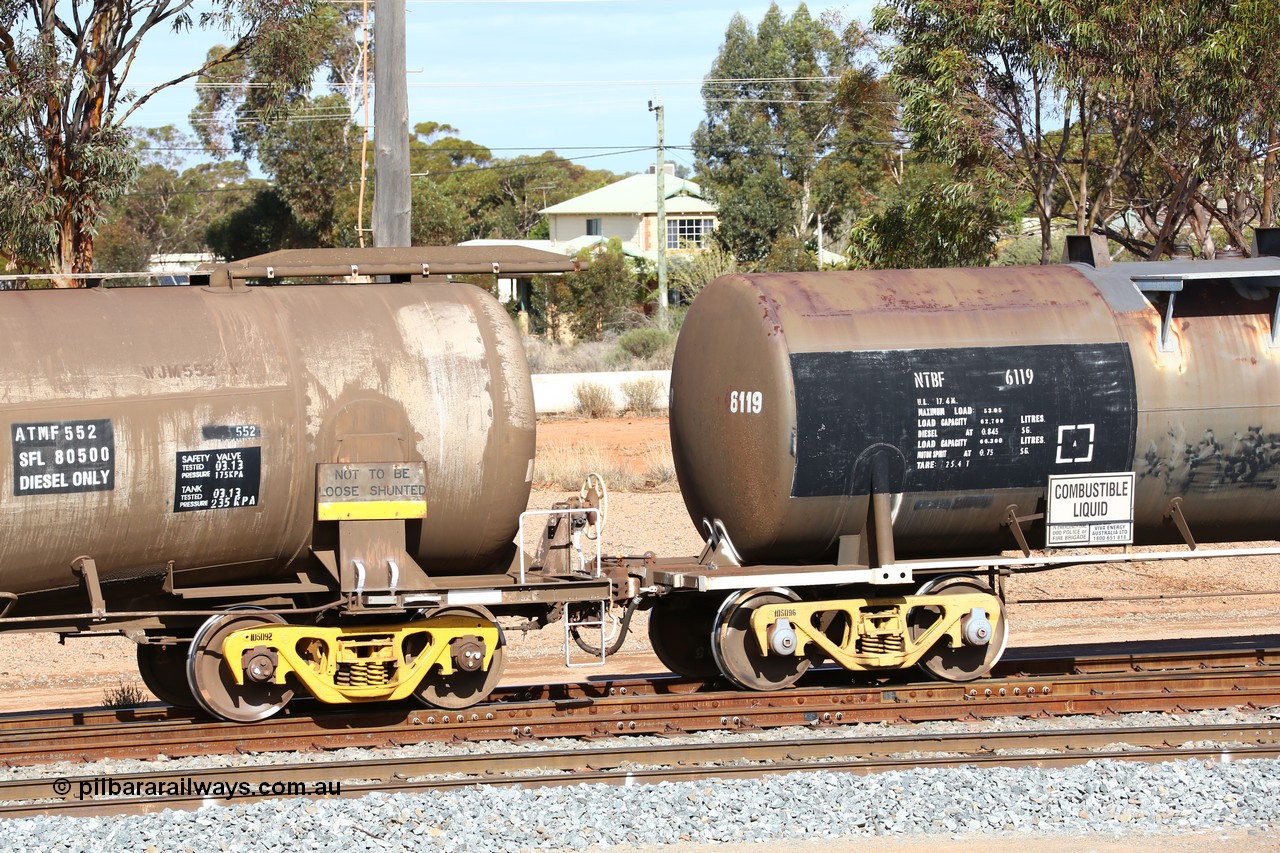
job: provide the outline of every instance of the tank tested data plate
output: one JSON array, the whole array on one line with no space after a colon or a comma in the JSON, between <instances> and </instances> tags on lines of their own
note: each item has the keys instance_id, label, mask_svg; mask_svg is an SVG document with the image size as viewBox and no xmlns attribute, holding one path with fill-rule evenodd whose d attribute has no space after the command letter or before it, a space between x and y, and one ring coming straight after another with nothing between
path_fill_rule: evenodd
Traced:
<instances>
[{"instance_id":1,"label":"tank tested data plate","mask_svg":"<svg viewBox=\"0 0 1280 853\"><path fill-rule=\"evenodd\" d=\"M176 455L176 476L174 512L181 512L252 507L258 506L261 488L261 447L227 448L197 451L179 451Z\"/></svg>"}]
</instances>

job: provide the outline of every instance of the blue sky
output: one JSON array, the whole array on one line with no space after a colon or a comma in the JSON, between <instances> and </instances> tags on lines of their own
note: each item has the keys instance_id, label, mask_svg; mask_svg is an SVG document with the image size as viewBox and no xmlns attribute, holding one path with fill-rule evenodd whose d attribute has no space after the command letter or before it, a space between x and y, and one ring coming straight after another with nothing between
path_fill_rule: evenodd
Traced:
<instances>
[{"instance_id":1,"label":"blue sky","mask_svg":"<svg viewBox=\"0 0 1280 853\"><path fill-rule=\"evenodd\" d=\"M656 143L656 123L646 104L656 94L665 105L667 145L685 146L704 113L700 93L701 80L716 57L732 15L737 11L758 24L769 3L749 0L407 0L407 57L410 125L432 120L458 127L461 136L490 147L499 157L554 150L588 166L620 172L640 171L653 161L653 151L619 153ZM153 32L128 80L138 92L193 66L220 36L199 31L181 35ZM189 84L154 98L131 118L130 125L152 127L172 124L189 131L187 117L195 103L194 87ZM868 22L875 0L856 0L846 3L809 3L814 16L829 8L839 9L848 17ZM671 149L667 159L692 167L690 151ZM788 16L799 3L779 2Z\"/></svg>"}]
</instances>

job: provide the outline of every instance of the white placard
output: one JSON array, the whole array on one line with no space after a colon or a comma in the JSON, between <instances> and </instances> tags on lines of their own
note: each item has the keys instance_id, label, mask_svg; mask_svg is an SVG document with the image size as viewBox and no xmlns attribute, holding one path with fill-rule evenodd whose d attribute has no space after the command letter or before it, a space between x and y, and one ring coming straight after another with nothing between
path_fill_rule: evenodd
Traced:
<instances>
[{"instance_id":1,"label":"white placard","mask_svg":"<svg viewBox=\"0 0 1280 853\"><path fill-rule=\"evenodd\" d=\"M1133 539L1133 516L1135 475L1131 472L1097 474L1050 476L1046 512L1046 547L1067 547L1132 544Z\"/></svg>"}]
</instances>

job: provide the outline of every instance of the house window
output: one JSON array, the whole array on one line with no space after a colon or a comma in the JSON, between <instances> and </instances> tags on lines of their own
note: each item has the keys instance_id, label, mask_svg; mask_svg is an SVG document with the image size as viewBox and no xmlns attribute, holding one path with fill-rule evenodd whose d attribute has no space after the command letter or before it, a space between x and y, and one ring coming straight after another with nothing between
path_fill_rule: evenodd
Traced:
<instances>
[{"instance_id":1,"label":"house window","mask_svg":"<svg viewBox=\"0 0 1280 853\"><path fill-rule=\"evenodd\" d=\"M602 222L601 218L588 218L586 221L586 236L602 236Z\"/></svg>"},{"instance_id":2,"label":"house window","mask_svg":"<svg viewBox=\"0 0 1280 853\"><path fill-rule=\"evenodd\" d=\"M666 220L667 234L666 249L686 249L695 248L700 249L705 247L707 238L714 227L714 220L710 218L670 218Z\"/></svg>"}]
</instances>

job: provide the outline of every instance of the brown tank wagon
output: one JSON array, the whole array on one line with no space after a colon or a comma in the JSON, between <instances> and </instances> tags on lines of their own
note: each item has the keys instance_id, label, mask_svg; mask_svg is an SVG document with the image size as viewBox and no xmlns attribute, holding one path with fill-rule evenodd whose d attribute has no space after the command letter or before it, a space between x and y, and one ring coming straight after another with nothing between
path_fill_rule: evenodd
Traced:
<instances>
[{"instance_id":1,"label":"brown tank wagon","mask_svg":"<svg viewBox=\"0 0 1280 853\"><path fill-rule=\"evenodd\" d=\"M461 249L283 253L209 269L207 286L91 288L6 292L0 318L0 417L7 423L0 455L0 591L11 604L2 626L64 630L125 630L140 641L139 662L148 687L173 702L194 699L213 713L236 720L263 717L288 701L288 672L326 701L396 698L414 692L445 708L484 697L501 672L502 638L489 610L532 613L545 620L552 603L607 598L608 584L577 577L514 579L515 535L532 483L535 418L531 384L521 341L505 310L481 287L448 281L447 272L572 270L574 262L556 255L495 261ZM244 639L245 669L230 678L221 664L224 641ZM285 283L340 274L399 278L395 283ZM221 617L212 612L233 606L267 607ZM279 286L246 286L249 279L268 279ZM337 611L348 616L340 625L325 622Z\"/></svg>"},{"instance_id":2,"label":"brown tank wagon","mask_svg":"<svg viewBox=\"0 0 1280 853\"><path fill-rule=\"evenodd\" d=\"M673 369L671 434L682 490L693 519L719 518L745 562L819 561L835 557L841 537L862 532L873 492L893 494L893 540L898 556L985 554L1012 546L1007 508L1026 516L1043 510L1049 476L1129 472L1134 478L1133 538L1137 544L1164 544L1182 540L1171 514L1176 498L1204 541L1238 541L1272 537L1280 518L1280 348L1272 334L1280 272L1274 257L1243 260L1133 264L754 275L722 278L704 290L686 318ZM1043 536L1044 521L1025 527L1028 537Z\"/></svg>"},{"instance_id":3,"label":"brown tank wagon","mask_svg":"<svg viewBox=\"0 0 1280 853\"><path fill-rule=\"evenodd\" d=\"M466 708L489 694L504 670L504 626L539 627L561 619L567 637L601 660L624 641L632 613L648 608L652 647L672 671L766 691L788 686L821 661L876 674L917 666L939 678L965 682L991 671L1008 638L1003 579L1015 572L1104 563L1280 553L1231 543L1276 539L1280 496L1280 230L1261 230L1252 259L1112 265L1087 239L1071 238L1068 263L1050 267L742 275L712 282L691 306L677 344L671 383L671 440L684 499L707 544L696 558L602 557L606 485L590 475L577 495L545 512L527 510L534 451L533 393L518 335L503 309L478 287L439 280L450 272L570 271L574 262L545 253L493 260L485 248L282 253L206 269L195 286L0 293L0 414L7 422L0 460L0 630L123 633L136 641L142 679L159 697L241 722L272 715L301 690L332 704L416 698L439 708ZM523 552L527 518L543 529L537 554ZM609 606L623 608L618 633L608 638ZM1136 554L1129 543L1173 547Z\"/></svg>"},{"instance_id":4,"label":"brown tank wagon","mask_svg":"<svg viewBox=\"0 0 1280 853\"><path fill-rule=\"evenodd\" d=\"M1000 578L1012 571L1115 560L1184 559L1199 542L1275 541L1280 517L1280 231L1260 230L1252 259L1115 264L1087 238L1070 238L1068 264L1041 267L787 273L725 276L703 289L688 312L677 344L671 384L671 439L682 492L691 517L708 544L698 561L633 568L641 582L658 590L650 623L655 650L672 669L694 675L720 671L742 686L767 690L790 684L816 660L831 659L852 670L884 670L918 663L938 677L964 681L990 671L1007 637ZM1133 556L1107 546L1175 544L1183 550ZM1277 552L1275 548L1200 550L1195 556Z\"/></svg>"}]
</instances>

